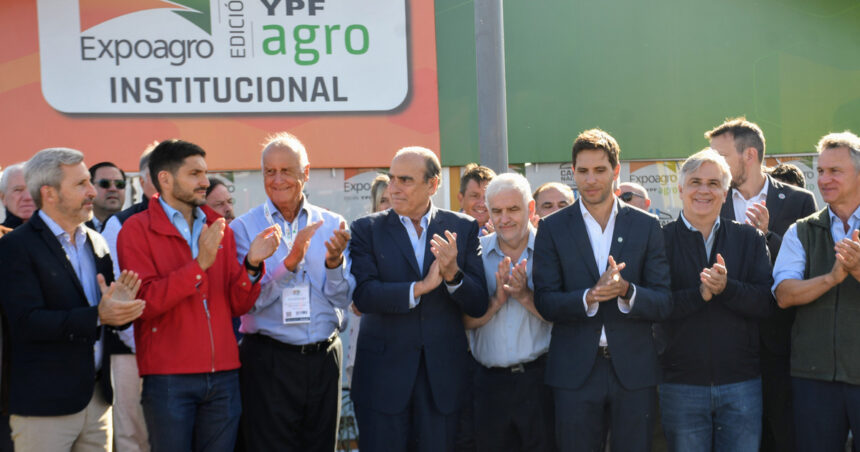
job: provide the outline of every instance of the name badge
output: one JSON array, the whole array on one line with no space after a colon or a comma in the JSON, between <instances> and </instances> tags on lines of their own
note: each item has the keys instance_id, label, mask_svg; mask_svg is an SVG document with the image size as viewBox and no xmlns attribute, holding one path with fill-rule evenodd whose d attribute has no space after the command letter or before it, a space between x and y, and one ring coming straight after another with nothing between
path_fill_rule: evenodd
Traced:
<instances>
[{"instance_id":1,"label":"name badge","mask_svg":"<svg viewBox=\"0 0 860 452\"><path fill-rule=\"evenodd\" d=\"M282 302L283 322L285 325L290 324L301 324L310 322L310 308L309 285L306 283L284 289L282 293Z\"/></svg>"}]
</instances>

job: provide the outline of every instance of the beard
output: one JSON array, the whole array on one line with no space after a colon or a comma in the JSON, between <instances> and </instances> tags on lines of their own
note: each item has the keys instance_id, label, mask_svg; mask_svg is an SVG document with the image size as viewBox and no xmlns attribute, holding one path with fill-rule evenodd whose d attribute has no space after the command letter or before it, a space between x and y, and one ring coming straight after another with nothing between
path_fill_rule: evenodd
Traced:
<instances>
[{"instance_id":1,"label":"beard","mask_svg":"<svg viewBox=\"0 0 860 452\"><path fill-rule=\"evenodd\" d=\"M92 200L91 198L86 198L76 205L72 205L62 194L58 194L58 199L57 210L64 216L70 219L74 218L75 222L79 224L83 223L92 219L93 215ZM89 208L85 207L85 205L89 200Z\"/></svg>"},{"instance_id":2,"label":"beard","mask_svg":"<svg viewBox=\"0 0 860 452\"><path fill-rule=\"evenodd\" d=\"M178 184L173 186L172 193L173 198L188 205L192 207L198 207L205 204L205 191L203 192L203 196L195 196L196 190L186 190L181 187Z\"/></svg>"},{"instance_id":3,"label":"beard","mask_svg":"<svg viewBox=\"0 0 860 452\"><path fill-rule=\"evenodd\" d=\"M730 186L736 189L741 185L747 180L746 169L745 167L740 167L736 178L733 175Z\"/></svg>"}]
</instances>

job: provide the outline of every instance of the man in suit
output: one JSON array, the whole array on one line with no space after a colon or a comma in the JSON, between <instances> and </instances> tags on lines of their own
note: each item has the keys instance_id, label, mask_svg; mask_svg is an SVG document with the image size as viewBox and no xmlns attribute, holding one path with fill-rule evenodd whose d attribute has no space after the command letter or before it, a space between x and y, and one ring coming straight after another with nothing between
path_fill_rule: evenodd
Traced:
<instances>
[{"instance_id":1,"label":"man in suit","mask_svg":"<svg viewBox=\"0 0 860 452\"><path fill-rule=\"evenodd\" d=\"M765 234L772 264L778 255L785 232L794 222L811 214L817 210L812 192L780 182L766 173L762 165L765 153L765 138L759 126L743 117L730 119L704 134L712 147L726 159L732 174L732 184L719 216L753 225ZM795 309L776 310L772 315L760 322L759 331L763 394L763 413L762 450L788 452L794 451L792 411L791 382L789 375L790 333L795 313Z\"/></svg>"},{"instance_id":2,"label":"man in suit","mask_svg":"<svg viewBox=\"0 0 860 452\"><path fill-rule=\"evenodd\" d=\"M619 172L619 147L614 138L602 130L592 129L579 134L572 148L574 178L581 196L576 203L540 221L535 241L533 275L536 308L543 318L554 323L545 372L545 381L554 391L557 447L562 451L599 450L607 424L611 430L611 450L616 451L650 450L650 446L660 372L652 331L652 322L664 320L670 314L672 306L662 231L655 217L617 200L612 189Z\"/></svg>"},{"instance_id":3,"label":"man in suit","mask_svg":"<svg viewBox=\"0 0 860 452\"><path fill-rule=\"evenodd\" d=\"M459 412L467 385L467 344L461 316L481 317L487 309L488 300L479 243L477 222L464 215L436 208L429 199L439 187L441 166L435 154L426 148L410 147L397 151L390 168L390 193L392 209L360 218L353 223L350 250L353 262L351 270L357 281L353 299L362 316L353 381L352 395L361 436L361 451L395 450L441 451L453 449Z\"/></svg>"},{"instance_id":4,"label":"man in suit","mask_svg":"<svg viewBox=\"0 0 860 452\"><path fill-rule=\"evenodd\" d=\"M78 451L111 450L110 381L101 340L103 325L118 326L127 324L142 314L144 302L140 300L131 301L139 285L136 274L124 273L109 290L105 280L112 280L112 265L106 242L99 234L83 225L92 215L94 190L81 153L71 149L46 149L36 154L25 166L28 190L39 209L27 223L0 240L0 265L5 269L0 276L0 303L9 319L11 344L10 391L9 407L13 441L17 451L73 450Z\"/></svg>"}]
</instances>

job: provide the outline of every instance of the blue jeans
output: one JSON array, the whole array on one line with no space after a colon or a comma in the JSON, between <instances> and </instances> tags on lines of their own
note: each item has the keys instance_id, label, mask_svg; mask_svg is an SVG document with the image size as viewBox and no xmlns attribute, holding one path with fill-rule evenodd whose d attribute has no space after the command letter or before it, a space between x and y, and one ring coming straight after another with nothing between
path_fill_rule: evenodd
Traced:
<instances>
[{"instance_id":1,"label":"blue jeans","mask_svg":"<svg viewBox=\"0 0 860 452\"><path fill-rule=\"evenodd\" d=\"M232 370L213 373L198 374L152 375L144 376L141 399L152 451L233 451L236 440L241 412L238 370Z\"/></svg>"},{"instance_id":2,"label":"blue jeans","mask_svg":"<svg viewBox=\"0 0 860 452\"><path fill-rule=\"evenodd\" d=\"M659 391L663 427L670 451L696 452L701 451L729 451L733 452L758 451L761 437L762 399L761 379L758 378L742 382L715 386L707 386L676 384L660 384Z\"/></svg>"}]
</instances>

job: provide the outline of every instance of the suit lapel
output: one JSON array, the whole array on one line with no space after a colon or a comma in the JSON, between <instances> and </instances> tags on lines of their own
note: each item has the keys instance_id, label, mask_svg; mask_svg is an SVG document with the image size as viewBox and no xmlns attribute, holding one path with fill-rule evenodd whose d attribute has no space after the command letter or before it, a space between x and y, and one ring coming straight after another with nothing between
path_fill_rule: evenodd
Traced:
<instances>
[{"instance_id":1,"label":"suit lapel","mask_svg":"<svg viewBox=\"0 0 860 452\"><path fill-rule=\"evenodd\" d=\"M726 218L732 220L736 220L734 210L732 194L733 189L729 188L726 199L722 207L720 214L721 217Z\"/></svg>"},{"instance_id":2,"label":"suit lapel","mask_svg":"<svg viewBox=\"0 0 860 452\"><path fill-rule=\"evenodd\" d=\"M421 274L422 277L427 274L430 266L435 259L435 255L432 254L430 241L435 233L445 238L444 232L446 228L443 218L438 218L438 211L435 207L431 206L432 211L428 223L427 232L425 238L425 250L423 262L423 268Z\"/></svg>"},{"instance_id":3,"label":"suit lapel","mask_svg":"<svg viewBox=\"0 0 860 452\"><path fill-rule=\"evenodd\" d=\"M410 265L412 269L419 277L424 275L419 270L417 261L415 257L411 242L404 226L401 222L399 216L395 213L393 209L388 210L387 229L393 240L396 248L400 250L404 257Z\"/></svg>"},{"instance_id":4,"label":"suit lapel","mask_svg":"<svg viewBox=\"0 0 860 452\"><path fill-rule=\"evenodd\" d=\"M68 273L77 289L82 300L86 303L87 298L78 277L67 256L65 251L57 238L53 234L49 227L41 219L37 212L29 220L33 226L39 233L42 239L48 248Z\"/></svg>"},{"instance_id":5,"label":"suit lapel","mask_svg":"<svg viewBox=\"0 0 860 452\"><path fill-rule=\"evenodd\" d=\"M577 250L581 251L587 267L592 276L594 281L598 281L600 276L592 249L588 234L581 211L579 199L574 205L567 209L569 213L569 220L570 226L568 229L571 235L571 243L574 243ZM562 251L563 255L566 252Z\"/></svg>"},{"instance_id":6,"label":"suit lapel","mask_svg":"<svg viewBox=\"0 0 860 452\"><path fill-rule=\"evenodd\" d=\"M769 225L773 225L778 219L778 213L782 212L783 203L786 197L784 184L778 181L776 181L768 175L766 176L769 186L766 201L766 206L769 216Z\"/></svg>"},{"instance_id":7,"label":"suit lapel","mask_svg":"<svg viewBox=\"0 0 860 452\"><path fill-rule=\"evenodd\" d=\"M623 246L628 237L631 223L631 217L629 214L630 208L620 203L618 212L616 217L615 222L612 240L610 247L610 254L618 264L623 261L620 257Z\"/></svg>"}]
</instances>

